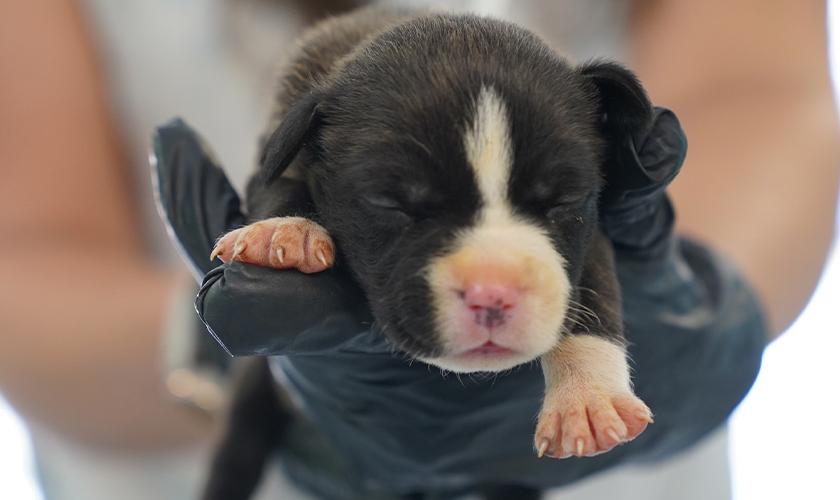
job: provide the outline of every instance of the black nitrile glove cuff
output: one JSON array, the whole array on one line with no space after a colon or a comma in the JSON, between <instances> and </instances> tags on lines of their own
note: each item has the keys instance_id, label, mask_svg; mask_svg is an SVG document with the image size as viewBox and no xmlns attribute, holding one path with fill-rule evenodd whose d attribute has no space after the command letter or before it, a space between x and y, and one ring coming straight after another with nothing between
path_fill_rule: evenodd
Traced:
<instances>
[{"instance_id":1,"label":"black nitrile glove cuff","mask_svg":"<svg viewBox=\"0 0 840 500\"><path fill-rule=\"evenodd\" d=\"M654 121L649 131L637 137L625 137L620 146L613 151L612 158L607 161L606 185L601 195L600 204L602 229L613 242L617 251L642 259L654 259L664 255L672 235L674 220L674 211L665 189L680 171L686 155L687 143L685 135L675 114L666 108L656 108Z\"/></svg>"},{"instance_id":2,"label":"black nitrile glove cuff","mask_svg":"<svg viewBox=\"0 0 840 500\"><path fill-rule=\"evenodd\" d=\"M152 139L152 151L149 158L152 168L152 178L159 213L167 227L169 236L199 282L205 274L219 265L219 261L211 261L209 257L216 240L219 236L245 223L245 217L240 208L240 199L209 147L202 140L185 122L177 118L158 128Z\"/></svg>"}]
</instances>

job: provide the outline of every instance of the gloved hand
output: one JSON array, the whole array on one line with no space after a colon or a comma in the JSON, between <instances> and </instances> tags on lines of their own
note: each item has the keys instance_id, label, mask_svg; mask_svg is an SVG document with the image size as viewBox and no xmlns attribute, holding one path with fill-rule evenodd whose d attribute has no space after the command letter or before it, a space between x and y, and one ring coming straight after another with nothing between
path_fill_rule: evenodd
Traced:
<instances>
[{"instance_id":1,"label":"gloved hand","mask_svg":"<svg viewBox=\"0 0 840 500\"><path fill-rule=\"evenodd\" d=\"M204 275L201 289L196 300L196 310L218 342L232 355L268 355L312 353L333 349L370 330L373 320L362 291L344 271L336 269L310 275L291 270L270 269L239 262L220 264L209 259L215 240L224 233L245 224L246 217L241 211L239 198L209 148L193 130L181 120L177 119L157 129L154 139L153 164L160 212L169 229L169 234L198 279ZM641 137L627 137L611 152L607 162L606 185L600 201L602 227L615 244L617 251L647 259L662 255L672 230L674 214L664 190L679 171L685 157L686 140L676 116L667 109L657 107L653 126Z\"/></svg>"},{"instance_id":2,"label":"gloved hand","mask_svg":"<svg viewBox=\"0 0 840 500\"><path fill-rule=\"evenodd\" d=\"M612 241L619 252L632 252L634 256L650 258L661 257L672 230L674 221L674 212L670 201L664 191L679 172L685 159L687 148L686 137L675 114L666 108L657 107L655 111L653 124L649 131L634 137L624 137L620 145L611 151L607 162L606 185L600 197L600 220L602 229Z\"/></svg>"},{"instance_id":3,"label":"gloved hand","mask_svg":"<svg viewBox=\"0 0 840 500\"><path fill-rule=\"evenodd\" d=\"M202 285L195 303L196 310L210 332L228 353L234 356L309 353L335 348L360 333L368 331L373 321L362 290L341 270L333 270L307 275L294 270L278 270L237 262L222 264L209 258L217 237L246 223L239 198L207 144L182 120L176 119L158 128L153 138L152 167L159 212L167 226L170 237Z\"/></svg>"}]
</instances>

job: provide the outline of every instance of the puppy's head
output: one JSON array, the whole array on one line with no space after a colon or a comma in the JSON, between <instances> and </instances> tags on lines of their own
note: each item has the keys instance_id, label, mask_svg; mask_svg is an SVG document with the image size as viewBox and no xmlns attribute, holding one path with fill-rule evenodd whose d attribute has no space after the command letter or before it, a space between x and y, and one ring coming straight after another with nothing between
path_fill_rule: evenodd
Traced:
<instances>
[{"instance_id":1,"label":"puppy's head","mask_svg":"<svg viewBox=\"0 0 840 500\"><path fill-rule=\"evenodd\" d=\"M323 225L329 230L368 296L375 317L386 334L405 352L444 369L462 372L504 370L538 357L558 343L582 272L585 253L597 225L597 201L605 152L618 136L646 127L652 111L643 89L627 70L606 62L574 68L528 32L506 23L479 18L434 16L414 20L379 36L344 60L333 78L301 97L269 141L263 165L270 176L282 171L304 144L309 185Z\"/></svg>"}]
</instances>

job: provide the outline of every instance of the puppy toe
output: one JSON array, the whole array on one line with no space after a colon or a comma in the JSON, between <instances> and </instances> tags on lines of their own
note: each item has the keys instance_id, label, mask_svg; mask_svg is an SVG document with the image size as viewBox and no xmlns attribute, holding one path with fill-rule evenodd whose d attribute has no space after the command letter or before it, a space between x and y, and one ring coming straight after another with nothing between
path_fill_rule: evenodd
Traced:
<instances>
[{"instance_id":1,"label":"puppy toe","mask_svg":"<svg viewBox=\"0 0 840 500\"><path fill-rule=\"evenodd\" d=\"M329 235L323 227L307 219L299 217L278 217L257 222L228 233L218 240L210 259L218 257L224 262L241 261L263 266L281 269L295 268L305 273L313 273L323 271L333 264L335 253L334 245Z\"/></svg>"},{"instance_id":2,"label":"puppy toe","mask_svg":"<svg viewBox=\"0 0 840 500\"><path fill-rule=\"evenodd\" d=\"M648 424L654 423L650 409L637 397L632 394L626 394L618 395L612 398L612 404L621 420L625 424L627 431L625 440L632 440L642 433L646 428Z\"/></svg>"}]
</instances>

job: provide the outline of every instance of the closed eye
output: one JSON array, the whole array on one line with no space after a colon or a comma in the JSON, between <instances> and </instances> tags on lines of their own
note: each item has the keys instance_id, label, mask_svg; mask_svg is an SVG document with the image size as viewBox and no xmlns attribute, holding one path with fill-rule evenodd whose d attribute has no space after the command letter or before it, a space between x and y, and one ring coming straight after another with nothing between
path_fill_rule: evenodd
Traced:
<instances>
[{"instance_id":1,"label":"closed eye","mask_svg":"<svg viewBox=\"0 0 840 500\"><path fill-rule=\"evenodd\" d=\"M556 200L546 209L545 213L550 217L556 217L565 213L570 214L577 213L585 206L595 201L597 196L597 192L586 192L574 194L564 195Z\"/></svg>"},{"instance_id":2,"label":"closed eye","mask_svg":"<svg viewBox=\"0 0 840 500\"><path fill-rule=\"evenodd\" d=\"M363 200L367 205L376 209L380 212L384 212L386 216L398 218L401 223L408 223L413 222L414 218L400 202L393 198L381 195L373 195L369 196L365 196Z\"/></svg>"},{"instance_id":3,"label":"closed eye","mask_svg":"<svg viewBox=\"0 0 840 500\"><path fill-rule=\"evenodd\" d=\"M555 200L551 205L549 209L561 207L569 207L576 206L582 204L590 197L590 193L579 193L575 194L570 194L564 195Z\"/></svg>"},{"instance_id":4,"label":"closed eye","mask_svg":"<svg viewBox=\"0 0 840 500\"><path fill-rule=\"evenodd\" d=\"M403 211L401 206L399 202L395 199L384 196L366 196L364 199L365 202L372 206L379 208Z\"/></svg>"}]
</instances>

